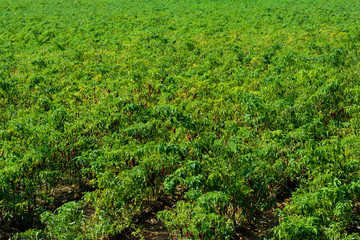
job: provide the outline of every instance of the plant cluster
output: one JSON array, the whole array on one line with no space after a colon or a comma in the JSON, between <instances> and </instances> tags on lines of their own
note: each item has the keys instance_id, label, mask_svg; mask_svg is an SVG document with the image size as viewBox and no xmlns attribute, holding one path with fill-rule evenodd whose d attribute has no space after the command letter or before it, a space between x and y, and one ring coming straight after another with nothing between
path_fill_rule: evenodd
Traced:
<instances>
[{"instance_id":1,"label":"plant cluster","mask_svg":"<svg viewBox=\"0 0 360 240\"><path fill-rule=\"evenodd\" d=\"M146 1L108 0L94 1L42 0L26 1L0 1L0 226L16 239L97 239L128 233L140 237L139 228L135 220L151 203L164 196L181 196L172 208L158 212L157 216L175 237L189 239L231 239L249 224L256 224L256 216L272 210L279 220L277 227L268 230L268 239L359 239L360 169L360 56L360 1L311 0L207 1ZM285 194L289 198L284 209L277 208ZM90 217L85 210L92 209Z\"/></svg>"}]
</instances>

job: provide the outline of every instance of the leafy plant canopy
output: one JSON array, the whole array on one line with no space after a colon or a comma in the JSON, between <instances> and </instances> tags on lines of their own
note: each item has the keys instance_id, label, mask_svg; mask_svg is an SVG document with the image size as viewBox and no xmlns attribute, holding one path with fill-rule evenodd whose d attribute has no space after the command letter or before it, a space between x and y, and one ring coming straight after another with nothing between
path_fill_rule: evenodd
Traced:
<instances>
[{"instance_id":1,"label":"leafy plant canopy","mask_svg":"<svg viewBox=\"0 0 360 240\"><path fill-rule=\"evenodd\" d=\"M161 201L168 201L167 205L154 213L175 239L238 239L245 233L257 228L266 220L269 224L258 237L271 239L359 239L360 185L360 2L353 0L336 1L332 0L278 0L237 1L225 0L181 1L101 0L97 1L75 0L2 0L0 4L0 238L27 239L109 239L119 236L142 238L143 226L138 222L149 207Z\"/></svg>"}]
</instances>

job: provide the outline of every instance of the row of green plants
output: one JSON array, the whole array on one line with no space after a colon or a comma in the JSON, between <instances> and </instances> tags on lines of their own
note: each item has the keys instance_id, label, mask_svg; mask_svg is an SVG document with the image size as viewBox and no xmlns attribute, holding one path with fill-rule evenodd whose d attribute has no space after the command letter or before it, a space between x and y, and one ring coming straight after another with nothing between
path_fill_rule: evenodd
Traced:
<instances>
[{"instance_id":1,"label":"row of green plants","mask_svg":"<svg viewBox=\"0 0 360 240\"><path fill-rule=\"evenodd\" d=\"M249 226L256 225L259 216L271 211L277 224L262 238L274 239L358 239L359 218L358 212L360 191L359 164L360 91L359 86L359 2L350 0L340 2L332 1L226 1L125 1L103 0L95 2L84 1L15 1L0 3L0 199L0 229L13 239L92 239L109 238L125 234L141 238L143 229L137 222L142 213L158 200L168 198L177 200L171 208L157 212L157 218L164 223L172 237L180 239L234 239ZM277 207L285 202L282 196L288 197L284 208Z\"/></svg>"}]
</instances>

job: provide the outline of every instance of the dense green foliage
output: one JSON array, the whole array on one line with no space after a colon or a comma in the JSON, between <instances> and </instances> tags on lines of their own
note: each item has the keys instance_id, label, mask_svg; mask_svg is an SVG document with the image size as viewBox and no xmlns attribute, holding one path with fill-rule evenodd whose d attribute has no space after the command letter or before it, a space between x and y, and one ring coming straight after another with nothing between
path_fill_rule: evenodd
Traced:
<instances>
[{"instance_id":1,"label":"dense green foliage","mask_svg":"<svg viewBox=\"0 0 360 240\"><path fill-rule=\"evenodd\" d=\"M283 209L276 212L279 217L279 225L268 231L273 239L350 239L358 237L356 225L360 220L355 210L360 201L360 14L360 2L355 0L336 1L332 0L256 0L235 1L227 0L182 1L62 0L2 0L0 4L0 227L9 232L15 225L20 229L30 229L17 238L92 239L119 234L130 229L137 235L134 219L153 201L164 196L182 196L172 209L159 212L157 216L175 236L198 239L231 239L246 222L252 222L255 215L275 208L281 194L288 192L291 198ZM66 186L83 195L82 200L57 204L59 194ZM93 209L92 217L86 217L84 209Z\"/></svg>"}]
</instances>

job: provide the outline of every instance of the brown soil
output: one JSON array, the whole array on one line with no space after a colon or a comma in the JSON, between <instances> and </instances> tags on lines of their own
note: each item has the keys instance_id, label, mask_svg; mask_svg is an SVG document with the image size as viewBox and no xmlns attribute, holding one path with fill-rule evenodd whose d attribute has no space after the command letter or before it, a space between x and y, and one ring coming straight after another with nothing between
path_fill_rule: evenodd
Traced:
<instances>
[{"instance_id":1,"label":"brown soil","mask_svg":"<svg viewBox=\"0 0 360 240\"><path fill-rule=\"evenodd\" d=\"M352 222L349 227L348 232L349 234L353 234L355 233L360 234L360 202L357 202L353 208L353 214L354 218Z\"/></svg>"},{"instance_id":2,"label":"brown soil","mask_svg":"<svg viewBox=\"0 0 360 240\"><path fill-rule=\"evenodd\" d=\"M238 228L234 239L245 240L258 240L271 238L272 234L269 230L278 225L279 220L278 215L276 212L277 209L283 209L286 204L291 200L286 198L283 203L277 203L277 205L266 212L260 212L255 214L252 220L248 222L242 227Z\"/></svg>"},{"instance_id":3,"label":"brown soil","mask_svg":"<svg viewBox=\"0 0 360 240\"><path fill-rule=\"evenodd\" d=\"M147 240L161 240L170 239L170 234L163 223L156 218L156 214L160 211L171 208L170 207L179 199L171 197L163 198L153 202L150 205L138 219L137 223L143 231L142 232L142 236Z\"/></svg>"},{"instance_id":4,"label":"brown soil","mask_svg":"<svg viewBox=\"0 0 360 240\"><path fill-rule=\"evenodd\" d=\"M144 229L142 233L144 238L147 240L149 239L164 240L169 239L169 233L163 223L158 221L156 218L155 213L152 213L153 216L149 216L147 219L142 219L140 223L141 225Z\"/></svg>"}]
</instances>

